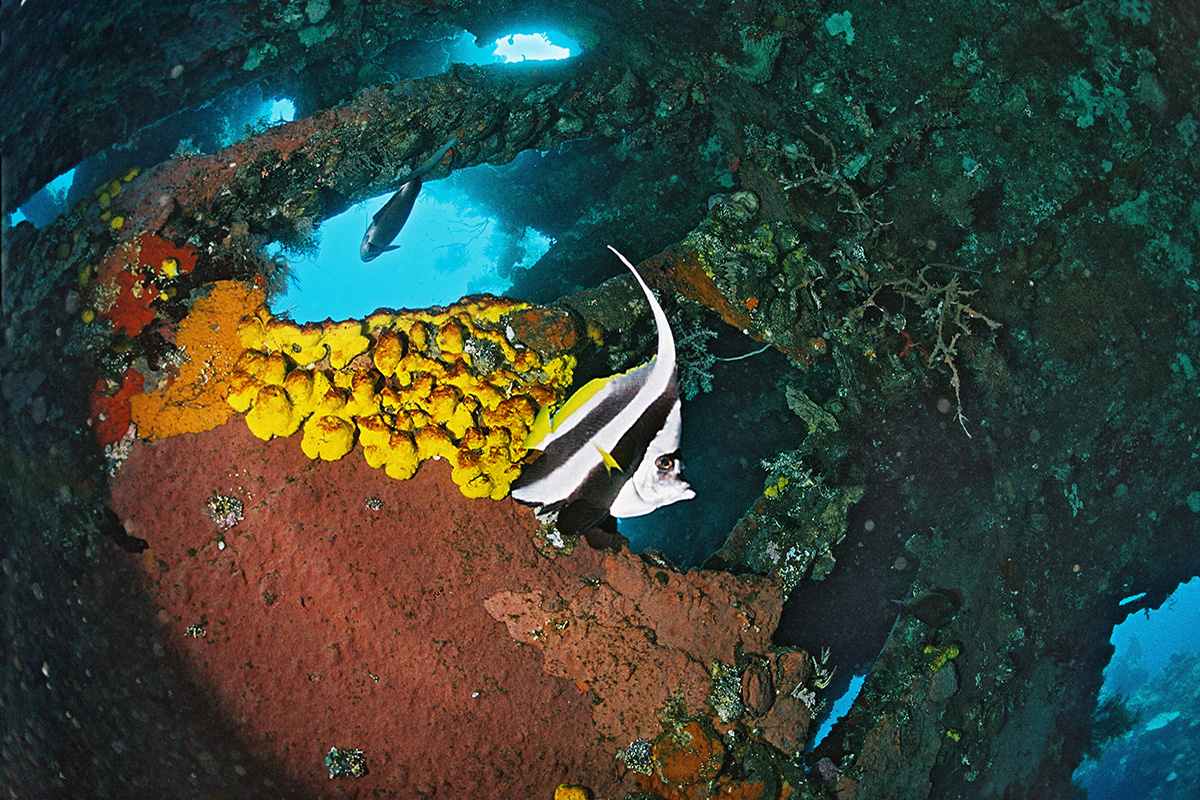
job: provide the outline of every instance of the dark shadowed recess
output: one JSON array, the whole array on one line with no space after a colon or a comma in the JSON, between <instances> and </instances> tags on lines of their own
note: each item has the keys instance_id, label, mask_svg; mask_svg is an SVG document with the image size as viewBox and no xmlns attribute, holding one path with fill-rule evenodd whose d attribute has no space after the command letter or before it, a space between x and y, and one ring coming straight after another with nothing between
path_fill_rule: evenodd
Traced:
<instances>
[{"instance_id":1,"label":"dark shadowed recess","mask_svg":"<svg viewBox=\"0 0 1200 800\"><path fill-rule=\"evenodd\" d=\"M683 568L699 566L723 544L730 531L761 494L766 473L761 462L781 453L781 442L801 442L807 426L786 407L782 385L790 379L797 380L800 373L778 352L770 350L743 360L727 362L717 361L711 366L713 390L683 402L682 448L685 477L696 491L696 498L657 510L649 516L622 520L620 528L635 550L655 549ZM711 348L719 357L732 357L754 350L760 345L722 325L726 329Z\"/></svg>"}]
</instances>

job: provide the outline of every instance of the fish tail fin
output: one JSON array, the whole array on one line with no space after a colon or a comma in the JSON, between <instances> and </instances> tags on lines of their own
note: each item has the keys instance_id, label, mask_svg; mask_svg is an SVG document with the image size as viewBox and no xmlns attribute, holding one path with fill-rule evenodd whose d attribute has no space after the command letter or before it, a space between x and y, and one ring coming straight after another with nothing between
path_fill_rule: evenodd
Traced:
<instances>
[{"instance_id":1,"label":"fish tail fin","mask_svg":"<svg viewBox=\"0 0 1200 800\"><path fill-rule=\"evenodd\" d=\"M422 176L427 173L439 164L443 158L458 141L458 136L456 135L432 156L418 167L410 176L408 180Z\"/></svg>"}]
</instances>

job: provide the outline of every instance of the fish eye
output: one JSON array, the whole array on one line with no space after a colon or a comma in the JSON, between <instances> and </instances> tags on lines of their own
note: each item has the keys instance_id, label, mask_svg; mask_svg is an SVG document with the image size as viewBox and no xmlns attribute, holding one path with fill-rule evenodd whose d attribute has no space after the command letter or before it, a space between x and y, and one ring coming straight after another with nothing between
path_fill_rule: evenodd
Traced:
<instances>
[{"instance_id":1,"label":"fish eye","mask_svg":"<svg viewBox=\"0 0 1200 800\"><path fill-rule=\"evenodd\" d=\"M675 458L669 455L658 456L655 462L656 468L661 471L669 471L673 469L676 463Z\"/></svg>"}]
</instances>

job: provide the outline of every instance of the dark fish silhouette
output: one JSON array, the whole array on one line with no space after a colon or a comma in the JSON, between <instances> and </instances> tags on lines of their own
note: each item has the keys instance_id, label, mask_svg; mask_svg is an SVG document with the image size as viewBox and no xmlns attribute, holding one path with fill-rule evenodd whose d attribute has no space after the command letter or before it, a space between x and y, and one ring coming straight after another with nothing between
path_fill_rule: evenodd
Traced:
<instances>
[{"instance_id":1,"label":"dark fish silhouette","mask_svg":"<svg viewBox=\"0 0 1200 800\"><path fill-rule=\"evenodd\" d=\"M950 623L963 604L962 592L956 590L935 589L903 602L898 601L902 613L916 618L934 628L944 627Z\"/></svg>"},{"instance_id":2,"label":"dark fish silhouette","mask_svg":"<svg viewBox=\"0 0 1200 800\"><path fill-rule=\"evenodd\" d=\"M411 174L389 200L374 216L362 240L360 247L360 258L365 262L370 261L382 254L398 247L391 244L408 219L422 184L423 176L435 167L458 140L457 135Z\"/></svg>"}]
</instances>

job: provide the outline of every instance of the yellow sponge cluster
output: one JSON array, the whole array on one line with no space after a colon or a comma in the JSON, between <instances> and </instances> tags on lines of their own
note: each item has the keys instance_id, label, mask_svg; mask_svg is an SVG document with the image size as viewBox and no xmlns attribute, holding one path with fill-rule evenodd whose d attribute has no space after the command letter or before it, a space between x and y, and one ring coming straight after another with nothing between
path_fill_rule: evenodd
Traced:
<instances>
[{"instance_id":1,"label":"yellow sponge cluster","mask_svg":"<svg viewBox=\"0 0 1200 800\"><path fill-rule=\"evenodd\" d=\"M396 312L381 310L362 321L299 324L272 316L265 304L241 320L236 334L244 350L231 377L227 401L234 410L245 413L247 426L258 438L286 437L302 430L302 450L312 459L338 460L351 451L357 439L368 464L399 480L410 478L424 459L443 458L451 464L453 480L467 497L502 499L520 472L528 430L542 406L560 401L571 380L575 359L567 354L544 362L534 350L513 345L505 335L505 316L532 307L527 303L489 296L467 298L446 309Z\"/></svg>"}]
</instances>

